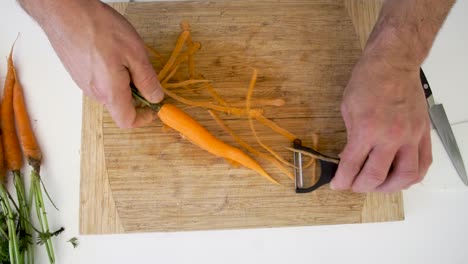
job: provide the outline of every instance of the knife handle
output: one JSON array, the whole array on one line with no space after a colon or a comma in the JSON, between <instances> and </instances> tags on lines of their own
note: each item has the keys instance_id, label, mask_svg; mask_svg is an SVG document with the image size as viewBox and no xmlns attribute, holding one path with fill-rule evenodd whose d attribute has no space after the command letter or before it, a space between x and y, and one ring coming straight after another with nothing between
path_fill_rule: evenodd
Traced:
<instances>
[{"instance_id":1,"label":"knife handle","mask_svg":"<svg viewBox=\"0 0 468 264\"><path fill-rule=\"evenodd\" d=\"M421 82L425 95L426 99L430 97L432 94L432 92L430 86L426 77L421 67L420 69L420 78Z\"/></svg>"}]
</instances>

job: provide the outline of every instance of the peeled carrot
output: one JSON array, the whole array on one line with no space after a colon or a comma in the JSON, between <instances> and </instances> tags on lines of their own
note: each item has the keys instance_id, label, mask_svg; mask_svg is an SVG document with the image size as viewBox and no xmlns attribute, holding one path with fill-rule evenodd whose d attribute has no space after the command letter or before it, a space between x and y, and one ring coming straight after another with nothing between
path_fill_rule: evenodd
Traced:
<instances>
[{"instance_id":1,"label":"peeled carrot","mask_svg":"<svg viewBox=\"0 0 468 264\"><path fill-rule=\"evenodd\" d=\"M1 107L1 123L2 139L4 150L5 161L7 170L15 171L19 171L23 164L22 155L16 132L15 125L13 107L13 94L15 82L15 78L14 67L12 58L13 50L12 46L8 59L8 66L7 75L5 80L4 91Z\"/></svg>"},{"instance_id":2,"label":"peeled carrot","mask_svg":"<svg viewBox=\"0 0 468 264\"><path fill-rule=\"evenodd\" d=\"M164 104L158 112L158 116L163 123L182 134L186 138L199 147L215 155L238 163L246 167L255 171L275 184L279 184L276 180L266 173L262 167L255 161L241 150L225 143L215 137L205 128L186 113L175 106L171 104Z\"/></svg>"},{"instance_id":3,"label":"peeled carrot","mask_svg":"<svg viewBox=\"0 0 468 264\"><path fill-rule=\"evenodd\" d=\"M17 125L18 134L23 152L27 159L30 165L37 171L39 171L40 165L42 158L42 154L39 146L33 131L31 127L30 119L27 110L24 99L23 89L21 85L19 80L16 75L16 71L14 69L15 77L15 82L13 94L13 105L16 127Z\"/></svg>"}]
</instances>

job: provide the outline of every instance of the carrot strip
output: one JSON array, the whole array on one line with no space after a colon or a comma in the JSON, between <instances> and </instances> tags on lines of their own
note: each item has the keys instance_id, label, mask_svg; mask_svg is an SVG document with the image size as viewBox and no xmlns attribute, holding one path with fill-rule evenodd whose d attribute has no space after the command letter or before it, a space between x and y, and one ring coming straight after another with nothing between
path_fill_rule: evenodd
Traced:
<instances>
[{"instance_id":1,"label":"carrot strip","mask_svg":"<svg viewBox=\"0 0 468 264\"><path fill-rule=\"evenodd\" d=\"M195 78L195 65L193 53L188 56L188 72L190 80ZM191 29L189 23L186 21L182 21L180 24L180 26L183 31L187 31L191 32ZM191 34L187 37L187 44L190 49L194 44Z\"/></svg>"},{"instance_id":2,"label":"carrot strip","mask_svg":"<svg viewBox=\"0 0 468 264\"><path fill-rule=\"evenodd\" d=\"M298 137L285 129L279 126L278 124L262 115L255 116L255 118L263 124L279 134L282 135L292 142L293 141L298 138Z\"/></svg>"},{"instance_id":3,"label":"carrot strip","mask_svg":"<svg viewBox=\"0 0 468 264\"><path fill-rule=\"evenodd\" d=\"M195 93L196 91L205 90L209 83L205 83L196 87L192 87L186 86L182 87L172 88L169 90L174 91L177 89L182 90L185 92L190 92ZM205 103L210 104L214 103L211 101L205 101Z\"/></svg>"},{"instance_id":4,"label":"carrot strip","mask_svg":"<svg viewBox=\"0 0 468 264\"><path fill-rule=\"evenodd\" d=\"M313 133L312 138L312 145L313 149L317 150L319 137L316 133ZM305 169L311 166L315 166L316 162L316 159L312 158L311 159L307 164L303 166L303 169Z\"/></svg>"},{"instance_id":5,"label":"carrot strip","mask_svg":"<svg viewBox=\"0 0 468 264\"><path fill-rule=\"evenodd\" d=\"M291 179L294 180L294 176L293 173L280 163L278 160L271 156L265 153L259 151L251 146L237 135L232 129L225 124L222 120L214 111L210 110L207 110L220 127L224 129L238 144L253 154L257 156L270 162Z\"/></svg>"},{"instance_id":6,"label":"carrot strip","mask_svg":"<svg viewBox=\"0 0 468 264\"><path fill-rule=\"evenodd\" d=\"M180 66L175 66L177 67L174 67L164 79L162 79L161 79L159 75L158 77L161 81L162 80L160 84L164 86L168 81L172 79L172 78L175 74L177 71L179 67Z\"/></svg>"},{"instance_id":7,"label":"carrot strip","mask_svg":"<svg viewBox=\"0 0 468 264\"><path fill-rule=\"evenodd\" d=\"M208 84L206 87L207 90L216 101L220 104L226 106L228 106L227 102L219 95L211 84Z\"/></svg>"},{"instance_id":8,"label":"carrot strip","mask_svg":"<svg viewBox=\"0 0 468 264\"><path fill-rule=\"evenodd\" d=\"M313 167L311 173L311 177L313 183L317 182L317 178L318 170L316 164L317 166L317 159L313 158L311 158L309 162L304 166L303 167L304 170L311 166ZM318 145L318 139L319 141L318 135L314 133L312 136L312 145L313 149L317 149Z\"/></svg>"},{"instance_id":9,"label":"carrot strip","mask_svg":"<svg viewBox=\"0 0 468 264\"><path fill-rule=\"evenodd\" d=\"M225 100L217 93L214 87L210 84L209 84L207 85L206 86L207 90L216 101L221 105L225 106L229 106ZM205 79L204 75L203 74L199 74L198 77L200 79Z\"/></svg>"},{"instance_id":10,"label":"carrot strip","mask_svg":"<svg viewBox=\"0 0 468 264\"><path fill-rule=\"evenodd\" d=\"M198 42L194 42L194 44L187 49L184 53L180 54L174 62L169 70L170 72L173 68L178 67L186 60L192 55L198 51L201 47L201 44Z\"/></svg>"},{"instance_id":11,"label":"carrot strip","mask_svg":"<svg viewBox=\"0 0 468 264\"><path fill-rule=\"evenodd\" d=\"M229 145L216 138L205 128L186 113L175 106L171 104L164 104L158 112L158 116L162 122L180 133L194 144L216 156L222 157L231 160L257 172L275 184L279 184L277 181L264 171L262 167L253 159L239 149Z\"/></svg>"},{"instance_id":12,"label":"carrot strip","mask_svg":"<svg viewBox=\"0 0 468 264\"><path fill-rule=\"evenodd\" d=\"M192 80L188 80L176 83L168 83L164 84L164 87L167 89L172 88L176 88L183 87L195 84L205 83L209 83L211 82L210 80L206 80L202 79L201 80L191 79Z\"/></svg>"},{"instance_id":13,"label":"carrot strip","mask_svg":"<svg viewBox=\"0 0 468 264\"><path fill-rule=\"evenodd\" d=\"M198 107L200 107L230 114L234 114L240 116L249 116L256 117L257 115L261 115L262 111L259 109L250 109L248 112L246 109L229 107L217 105L215 104L204 102L200 102L192 101L176 94L175 93L168 90L163 87L165 94L174 99L178 101L187 105Z\"/></svg>"},{"instance_id":14,"label":"carrot strip","mask_svg":"<svg viewBox=\"0 0 468 264\"><path fill-rule=\"evenodd\" d=\"M15 78L14 67L12 57L14 45L13 45L10 52L8 59L8 66L7 75L5 80L4 91L1 107L1 124L2 138L4 150L5 160L7 170L15 171L20 170L23 164L22 155L16 132L15 124L14 120L13 103L13 91L15 83Z\"/></svg>"},{"instance_id":15,"label":"carrot strip","mask_svg":"<svg viewBox=\"0 0 468 264\"><path fill-rule=\"evenodd\" d=\"M182 31L189 31L190 33L191 29L190 24L185 20L183 20L182 22L181 20L180 27ZM187 39L187 40L190 45L191 38L191 37Z\"/></svg>"},{"instance_id":16,"label":"carrot strip","mask_svg":"<svg viewBox=\"0 0 468 264\"><path fill-rule=\"evenodd\" d=\"M286 165L294 167L294 165L284 159L278 154L273 150L262 142L259 138L254 127L253 121L251 116L249 114L248 118L249 124L252 132L260 146L261 146L271 154L279 161ZM251 99L256 82L257 76L257 71L258 70L254 69L247 93L246 100L246 111L249 112L251 107Z\"/></svg>"},{"instance_id":17,"label":"carrot strip","mask_svg":"<svg viewBox=\"0 0 468 264\"><path fill-rule=\"evenodd\" d=\"M164 65L163 69L159 72L159 76L160 80L164 79L176 60L177 57L181 51L190 33L189 31L183 31L179 36L179 37L174 48L170 57L166 64Z\"/></svg>"},{"instance_id":18,"label":"carrot strip","mask_svg":"<svg viewBox=\"0 0 468 264\"><path fill-rule=\"evenodd\" d=\"M40 165L42 158L42 153L32 129L24 98L23 89L14 69L15 81L13 96L13 107L15 119L16 124L21 145L23 152L27 159L30 165L37 171L39 171Z\"/></svg>"},{"instance_id":19,"label":"carrot strip","mask_svg":"<svg viewBox=\"0 0 468 264\"><path fill-rule=\"evenodd\" d=\"M161 64L162 65L166 64L165 63L164 57L155 49L152 47L148 45L145 45L146 50L153 56L157 59L158 59Z\"/></svg>"},{"instance_id":20,"label":"carrot strip","mask_svg":"<svg viewBox=\"0 0 468 264\"><path fill-rule=\"evenodd\" d=\"M189 78L194 78L195 76L195 63L193 54L190 54L188 58L188 68Z\"/></svg>"},{"instance_id":21,"label":"carrot strip","mask_svg":"<svg viewBox=\"0 0 468 264\"><path fill-rule=\"evenodd\" d=\"M334 163L338 164L339 163L339 159L334 158L326 157L322 155L317 155L310 153L306 151L296 149L288 147L284 147L287 149L293 152L298 152L304 155L317 159Z\"/></svg>"},{"instance_id":22,"label":"carrot strip","mask_svg":"<svg viewBox=\"0 0 468 264\"><path fill-rule=\"evenodd\" d=\"M251 103L252 105L263 106L273 106L280 107L285 105L285 103L284 99L280 98L276 98L274 99L251 99ZM245 102L243 99L242 101L230 102L230 106L237 107L245 107Z\"/></svg>"}]
</instances>

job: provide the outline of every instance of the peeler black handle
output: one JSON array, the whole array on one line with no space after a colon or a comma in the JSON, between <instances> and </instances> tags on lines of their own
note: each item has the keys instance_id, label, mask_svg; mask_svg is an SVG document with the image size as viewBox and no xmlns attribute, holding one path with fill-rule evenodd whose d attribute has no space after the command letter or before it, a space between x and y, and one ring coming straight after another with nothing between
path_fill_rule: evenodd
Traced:
<instances>
[{"instance_id":1,"label":"peeler black handle","mask_svg":"<svg viewBox=\"0 0 468 264\"><path fill-rule=\"evenodd\" d=\"M296 187L296 193L306 193L311 192L326 184L330 183L334 176L337 170L338 166L338 164L331 162L320 160L321 172L320 176L317 182L313 185L309 187L305 188L300 188Z\"/></svg>"},{"instance_id":2,"label":"peeler black handle","mask_svg":"<svg viewBox=\"0 0 468 264\"><path fill-rule=\"evenodd\" d=\"M330 183L334 176L338 168L338 164L333 162L323 160L319 160L320 162L320 167L321 171L320 176L317 182L313 185L309 187L303 188L296 187L295 193L306 193L311 192L326 184ZM301 143L299 140L294 142L294 148L299 150L306 151L310 153L324 157L331 158L315 150L301 145Z\"/></svg>"}]
</instances>

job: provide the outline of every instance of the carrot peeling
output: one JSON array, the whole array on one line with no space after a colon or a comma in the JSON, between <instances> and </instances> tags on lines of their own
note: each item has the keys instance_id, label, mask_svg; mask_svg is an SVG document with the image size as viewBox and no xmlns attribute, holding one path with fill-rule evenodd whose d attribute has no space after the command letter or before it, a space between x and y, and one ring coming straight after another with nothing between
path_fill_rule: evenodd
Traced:
<instances>
[{"instance_id":1,"label":"carrot peeling","mask_svg":"<svg viewBox=\"0 0 468 264\"><path fill-rule=\"evenodd\" d=\"M252 118L249 114L248 119L248 120L251 130L259 145L261 146L271 154L279 161L286 165L293 167L295 167L294 165L287 161L278 154L272 149L263 143L259 138L255 129ZM257 70L255 69L254 68L253 72L249 86L247 93L246 100L246 111L249 112L251 108L251 98L253 93L257 78Z\"/></svg>"},{"instance_id":2,"label":"carrot peeling","mask_svg":"<svg viewBox=\"0 0 468 264\"><path fill-rule=\"evenodd\" d=\"M203 84L210 83L212 82L210 80L200 79L201 80L192 79L190 80L188 80L176 83L168 83L164 84L164 87L167 89L174 88L185 87L191 85L203 83Z\"/></svg>"},{"instance_id":3,"label":"carrot peeling","mask_svg":"<svg viewBox=\"0 0 468 264\"><path fill-rule=\"evenodd\" d=\"M184 61L188 60L188 58L198 51L201 47L201 46L200 42L193 42L195 43L186 50L186 51L179 55L172 65L169 70L170 71L175 67L179 67Z\"/></svg>"},{"instance_id":4,"label":"carrot peeling","mask_svg":"<svg viewBox=\"0 0 468 264\"><path fill-rule=\"evenodd\" d=\"M161 81L164 79L176 60L177 57L181 51L190 33L189 31L183 31L180 35L178 39L170 57L167 62L159 73L159 77Z\"/></svg>"},{"instance_id":5,"label":"carrot peeling","mask_svg":"<svg viewBox=\"0 0 468 264\"><path fill-rule=\"evenodd\" d=\"M263 110L257 109L250 109L248 112L246 109L230 107L223 106L206 102L200 102L192 101L176 94L175 93L163 88L166 95L178 101L187 105L209 109L230 114L238 115L239 116L249 116L256 117L257 115L261 115L262 111Z\"/></svg>"},{"instance_id":6,"label":"carrot peeling","mask_svg":"<svg viewBox=\"0 0 468 264\"><path fill-rule=\"evenodd\" d=\"M252 105L261 106L271 106L280 107L285 105L285 103L284 99L280 98L276 98L274 99L251 99L251 103ZM238 101L229 103L231 106L238 107L245 107L245 102L243 99L242 101Z\"/></svg>"},{"instance_id":7,"label":"carrot peeling","mask_svg":"<svg viewBox=\"0 0 468 264\"><path fill-rule=\"evenodd\" d=\"M298 138L298 137L285 129L279 126L278 124L262 115L255 116L255 118L263 124L279 134L282 135L292 142L296 139Z\"/></svg>"},{"instance_id":8,"label":"carrot peeling","mask_svg":"<svg viewBox=\"0 0 468 264\"><path fill-rule=\"evenodd\" d=\"M148 45L145 45L146 50L162 64L160 65L164 65L165 63L164 57L155 49L152 47Z\"/></svg>"},{"instance_id":9,"label":"carrot peeling","mask_svg":"<svg viewBox=\"0 0 468 264\"><path fill-rule=\"evenodd\" d=\"M188 59L188 72L190 80L195 78L195 65L194 58L193 54L189 54ZM186 21L182 21L180 24L182 31L186 31L190 32L191 30L189 23ZM194 44L191 34L187 37L187 45L190 49Z\"/></svg>"},{"instance_id":10,"label":"carrot peeling","mask_svg":"<svg viewBox=\"0 0 468 264\"><path fill-rule=\"evenodd\" d=\"M237 135L232 129L225 124L222 120L214 111L208 110L208 111L213 118L221 128L227 132L238 144L251 153L259 157L268 161L278 168L278 169L291 179L294 180L294 176L291 170L290 170L281 164L278 160L271 156L265 153L261 152L254 148Z\"/></svg>"},{"instance_id":11,"label":"carrot peeling","mask_svg":"<svg viewBox=\"0 0 468 264\"><path fill-rule=\"evenodd\" d=\"M163 86L167 83L168 83L169 80L171 80L177 71L179 67L178 65L171 70L170 71L164 79L163 80L159 74L158 77L160 80L162 86L163 84Z\"/></svg>"}]
</instances>

